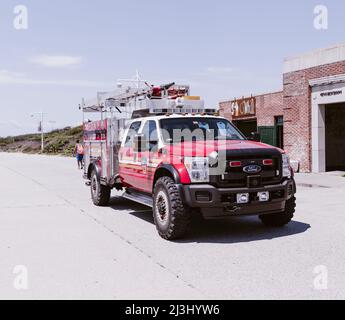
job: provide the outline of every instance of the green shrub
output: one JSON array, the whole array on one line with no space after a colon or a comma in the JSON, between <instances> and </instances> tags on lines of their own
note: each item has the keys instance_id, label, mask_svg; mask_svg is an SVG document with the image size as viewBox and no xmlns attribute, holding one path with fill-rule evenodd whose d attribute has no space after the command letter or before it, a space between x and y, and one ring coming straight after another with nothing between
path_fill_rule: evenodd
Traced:
<instances>
[{"instance_id":1,"label":"green shrub","mask_svg":"<svg viewBox=\"0 0 345 320\"><path fill-rule=\"evenodd\" d=\"M44 137L45 147L44 154L60 154L66 156L72 156L75 146L76 140L82 140L83 136L83 126L79 126L74 128L68 127L62 129L58 129L48 133L45 133ZM28 153L41 153L40 147L41 135L39 134L27 134L25 135L13 137L0 138L0 147L4 150L16 151Z\"/></svg>"},{"instance_id":2,"label":"green shrub","mask_svg":"<svg viewBox=\"0 0 345 320\"><path fill-rule=\"evenodd\" d=\"M82 126L78 126L78 127L73 128L69 130L68 131L68 135L76 136L81 138L83 134L83 128Z\"/></svg>"}]
</instances>

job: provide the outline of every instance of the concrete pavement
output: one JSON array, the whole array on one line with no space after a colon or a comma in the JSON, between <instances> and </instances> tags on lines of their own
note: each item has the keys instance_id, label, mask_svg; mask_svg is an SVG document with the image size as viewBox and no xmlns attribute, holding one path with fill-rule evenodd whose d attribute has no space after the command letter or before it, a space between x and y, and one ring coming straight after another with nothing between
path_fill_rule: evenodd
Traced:
<instances>
[{"instance_id":1,"label":"concrete pavement","mask_svg":"<svg viewBox=\"0 0 345 320\"><path fill-rule=\"evenodd\" d=\"M306 187L319 188L345 188L345 172L338 171L336 172L331 172L315 174L316 173L307 174L303 173L299 173L295 175L296 182L298 186Z\"/></svg>"},{"instance_id":2,"label":"concrete pavement","mask_svg":"<svg viewBox=\"0 0 345 320\"><path fill-rule=\"evenodd\" d=\"M163 241L157 234L153 222L151 211L144 207L119 198L115 192L110 207L98 208L92 205L88 189L84 184L74 159L44 156L0 153L0 250L0 299L38 299L238 299L249 298L268 299L275 298L312 299L345 298L345 249L344 188L299 187L297 198L297 211L294 221L283 229L271 229L264 226L254 217L222 221L196 222L186 238L176 242ZM27 289L18 290L18 277L25 276L27 271Z\"/></svg>"}]
</instances>

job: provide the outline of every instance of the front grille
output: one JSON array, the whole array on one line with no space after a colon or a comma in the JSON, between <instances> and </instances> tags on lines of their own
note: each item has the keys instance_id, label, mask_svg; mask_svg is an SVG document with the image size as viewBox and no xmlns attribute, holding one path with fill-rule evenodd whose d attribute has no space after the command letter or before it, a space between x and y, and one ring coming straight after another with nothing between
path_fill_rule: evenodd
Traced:
<instances>
[{"instance_id":1,"label":"front grille","mask_svg":"<svg viewBox=\"0 0 345 320\"><path fill-rule=\"evenodd\" d=\"M282 179L282 166L280 153L278 154L271 154L252 155L246 155L244 154L231 157L227 157L227 164L225 174L211 177L211 182L219 187L230 188L235 188L246 187L253 188L263 186L279 184ZM249 165L256 165L261 167L261 172L251 174L244 172L243 168ZM264 166L262 161L267 159L273 159L273 166ZM229 163L232 161L241 161L241 167L230 167Z\"/></svg>"}]
</instances>

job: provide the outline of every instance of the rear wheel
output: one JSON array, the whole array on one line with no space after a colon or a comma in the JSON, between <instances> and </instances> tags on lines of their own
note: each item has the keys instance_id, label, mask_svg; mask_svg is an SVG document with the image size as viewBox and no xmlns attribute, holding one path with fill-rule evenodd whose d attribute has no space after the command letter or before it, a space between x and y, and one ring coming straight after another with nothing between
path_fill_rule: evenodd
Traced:
<instances>
[{"instance_id":1,"label":"rear wheel","mask_svg":"<svg viewBox=\"0 0 345 320\"><path fill-rule=\"evenodd\" d=\"M169 177L161 177L157 182L154 189L153 202L153 209L154 221L159 234L163 238L167 240L173 240L179 238L184 235L188 227L190 220L190 213L183 203L180 193L173 180Z\"/></svg>"},{"instance_id":2,"label":"rear wheel","mask_svg":"<svg viewBox=\"0 0 345 320\"><path fill-rule=\"evenodd\" d=\"M260 218L263 223L264 224L271 227L280 227L284 226L289 223L292 219L294 215L296 206L296 199L297 198L293 197L292 198L286 201L285 213L284 211L283 213L271 214L261 215Z\"/></svg>"},{"instance_id":3,"label":"rear wheel","mask_svg":"<svg viewBox=\"0 0 345 320\"><path fill-rule=\"evenodd\" d=\"M111 192L111 188L107 186L105 186L101 184L99 179L95 170L94 170L91 175L91 195L93 203L97 206L106 206L109 204Z\"/></svg>"}]
</instances>

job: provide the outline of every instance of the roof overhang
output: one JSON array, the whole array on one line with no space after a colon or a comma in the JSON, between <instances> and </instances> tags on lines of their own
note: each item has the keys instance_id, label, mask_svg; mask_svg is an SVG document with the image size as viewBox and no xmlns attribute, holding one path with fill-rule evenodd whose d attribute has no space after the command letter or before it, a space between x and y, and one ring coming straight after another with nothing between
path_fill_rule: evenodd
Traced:
<instances>
[{"instance_id":1,"label":"roof overhang","mask_svg":"<svg viewBox=\"0 0 345 320\"><path fill-rule=\"evenodd\" d=\"M324 77L316 79L309 80L309 85L312 87L322 86L327 85L339 83L345 83L345 74L341 74L339 75Z\"/></svg>"},{"instance_id":2,"label":"roof overhang","mask_svg":"<svg viewBox=\"0 0 345 320\"><path fill-rule=\"evenodd\" d=\"M311 52L296 56L287 58L284 59L284 63L283 72L284 74L301 70L303 70L320 66L334 63L338 62L345 61L345 44L343 43L326 48L315 50Z\"/></svg>"}]
</instances>

